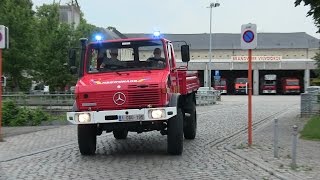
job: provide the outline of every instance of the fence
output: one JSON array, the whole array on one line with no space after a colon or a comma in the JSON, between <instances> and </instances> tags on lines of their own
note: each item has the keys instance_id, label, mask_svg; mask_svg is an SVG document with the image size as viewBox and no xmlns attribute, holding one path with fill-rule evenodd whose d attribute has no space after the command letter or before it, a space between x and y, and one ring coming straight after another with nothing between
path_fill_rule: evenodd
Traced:
<instances>
[{"instance_id":1,"label":"fence","mask_svg":"<svg viewBox=\"0 0 320 180\"><path fill-rule=\"evenodd\" d=\"M216 104L216 101L221 101L221 92L217 90L212 90L205 88L200 88L197 92L196 97L196 101L197 105L207 105Z\"/></svg>"},{"instance_id":2,"label":"fence","mask_svg":"<svg viewBox=\"0 0 320 180\"><path fill-rule=\"evenodd\" d=\"M60 112L58 111L64 112L70 110L71 110L72 106L74 102L74 94L6 94L2 96L3 101L11 101L20 106L37 107L43 108L44 110L54 112ZM218 101L221 100L221 96L220 91L214 90L207 91L201 90L199 90L197 94L196 99L197 105L206 105L215 104L217 100Z\"/></svg>"},{"instance_id":3,"label":"fence","mask_svg":"<svg viewBox=\"0 0 320 180\"><path fill-rule=\"evenodd\" d=\"M301 117L309 117L315 115L319 115L320 113L320 94L317 92L313 93L302 93L301 96L301 100L300 113Z\"/></svg>"},{"instance_id":4,"label":"fence","mask_svg":"<svg viewBox=\"0 0 320 180\"><path fill-rule=\"evenodd\" d=\"M20 106L37 107L43 108L44 110L52 112L60 112L58 111L64 112L70 110L71 110L74 100L74 94L12 94L8 95L2 95L3 102L4 101L12 101L16 104Z\"/></svg>"}]
</instances>

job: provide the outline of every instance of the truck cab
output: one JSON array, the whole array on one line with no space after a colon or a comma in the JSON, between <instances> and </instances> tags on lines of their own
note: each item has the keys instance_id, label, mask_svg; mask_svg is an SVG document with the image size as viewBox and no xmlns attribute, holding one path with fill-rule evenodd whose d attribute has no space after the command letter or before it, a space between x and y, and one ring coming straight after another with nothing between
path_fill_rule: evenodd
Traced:
<instances>
[{"instance_id":1,"label":"truck cab","mask_svg":"<svg viewBox=\"0 0 320 180\"><path fill-rule=\"evenodd\" d=\"M162 38L132 38L93 42L87 44L86 40L82 39L82 47L79 71L78 70L79 78L75 90L76 99L73 107L73 111L67 113L67 120L78 126L78 143L81 154L86 155L94 154L96 149L96 136L101 134L103 131L112 132L116 139L126 139L128 132L134 132L141 133L155 130L160 131L162 135L168 135L167 151L171 154L181 154L183 149L183 136L187 139L194 139L196 135L196 119L195 94L200 84L197 72L191 72L187 71L187 66L181 67L177 67L173 45L169 40ZM189 60L189 45L181 45L181 53L182 61L187 63ZM75 52L71 50L70 57L71 71L76 71L75 62ZM153 53L156 48L160 49L162 53L160 59L153 58ZM117 51L117 57L114 55Z\"/></svg>"},{"instance_id":2,"label":"truck cab","mask_svg":"<svg viewBox=\"0 0 320 180\"><path fill-rule=\"evenodd\" d=\"M298 78L290 77L285 77L281 79L282 93L285 94L300 94L300 82Z\"/></svg>"},{"instance_id":3,"label":"truck cab","mask_svg":"<svg viewBox=\"0 0 320 180\"><path fill-rule=\"evenodd\" d=\"M261 89L263 94L276 94L277 92L277 78L276 74L265 74L263 80Z\"/></svg>"},{"instance_id":4,"label":"truck cab","mask_svg":"<svg viewBox=\"0 0 320 180\"><path fill-rule=\"evenodd\" d=\"M234 82L235 94L247 94L248 78L244 78L242 77L240 78L236 78Z\"/></svg>"},{"instance_id":5,"label":"truck cab","mask_svg":"<svg viewBox=\"0 0 320 180\"><path fill-rule=\"evenodd\" d=\"M225 78L221 78L219 81L215 81L214 84L214 88L215 90L219 90L221 93L222 94L227 94L227 82Z\"/></svg>"}]
</instances>

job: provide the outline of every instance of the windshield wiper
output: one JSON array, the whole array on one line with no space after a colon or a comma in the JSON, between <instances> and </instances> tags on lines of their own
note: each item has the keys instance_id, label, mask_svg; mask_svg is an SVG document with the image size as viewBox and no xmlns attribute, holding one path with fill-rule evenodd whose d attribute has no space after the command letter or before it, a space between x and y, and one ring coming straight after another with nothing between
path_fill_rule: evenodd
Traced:
<instances>
[{"instance_id":1,"label":"windshield wiper","mask_svg":"<svg viewBox=\"0 0 320 180\"><path fill-rule=\"evenodd\" d=\"M125 72L113 71L119 75L125 75L123 74L128 75L130 74L127 72Z\"/></svg>"}]
</instances>

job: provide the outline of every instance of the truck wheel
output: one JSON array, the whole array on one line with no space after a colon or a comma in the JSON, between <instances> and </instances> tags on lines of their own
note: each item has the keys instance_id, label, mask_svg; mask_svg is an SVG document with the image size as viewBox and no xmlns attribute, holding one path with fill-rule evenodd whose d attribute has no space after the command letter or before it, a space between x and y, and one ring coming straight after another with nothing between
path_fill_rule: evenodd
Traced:
<instances>
[{"instance_id":1,"label":"truck wheel","mask_svg":"<svg viewBox=\"0 0 320 180\"><path fill-rule=\"evenodd\" d=\"M197 122L196 107L194 103L193 103L191 111L187 112L188 114L189 112L190 116L185 118L185 119L184 123L185 122L184 128L183 132L184 130L184 135L185 139L195 139L196 135L197 127Z\"/></svg>"},{"instance_id":2,"label":"truck wheel","mask_svg":"<svg viewBox=\"0 0 320 180\"><path fill-rule=\"evenodd\" d=\"M97 135L97 127L95 124L91 124L83 125L79 124L81 125L78 125L78 142L80 153L83 155L91 155L95 154L96 149Z\"/></svg>"},{"instance_id":3,"label":"truck wheel","mask_svg":"<svg viewBox=\"0 0 320 180\"><path fill-rule=\"evenodd\" d=\"M115 130L114 129L113 134L116 139L126 139L128 134L128 131L126 130Z\"/></svg>"},{"instance_id":4,"label":"truck wheel","mask_svg":"<svg viewBox=\"0 0 320 180\"><path fill-rule=\"evenodd\" d=\"M167 151L169 154L176 155L181 155L183 150L183 116L182 112L180 108L178 108L177 111L177 115L173 117L168 120L168 124L167 147Z\"/></svg>"}]
</instances>

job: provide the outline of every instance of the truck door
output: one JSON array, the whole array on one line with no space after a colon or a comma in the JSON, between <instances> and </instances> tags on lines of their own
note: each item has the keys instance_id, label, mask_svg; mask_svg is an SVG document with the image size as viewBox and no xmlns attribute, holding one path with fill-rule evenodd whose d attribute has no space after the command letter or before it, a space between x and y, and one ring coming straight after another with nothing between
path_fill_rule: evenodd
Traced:
<instances>
[{"instance_id":1,"label":"truck door","mask_svg":"<svg viewBox=\"0 0 320 180\"><path fill-rule=\"evenodd\" d=\"M169 62L170 75L169 75L171 82L171 86L170 88L171 92L178 93L179 91L178 75L178 71L176 69L176 65L175 61L173 45L172 44L168 42L167 45L167 54Z\"/></svg>"}]
</instances>

